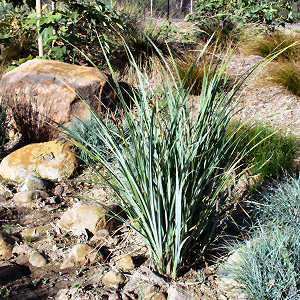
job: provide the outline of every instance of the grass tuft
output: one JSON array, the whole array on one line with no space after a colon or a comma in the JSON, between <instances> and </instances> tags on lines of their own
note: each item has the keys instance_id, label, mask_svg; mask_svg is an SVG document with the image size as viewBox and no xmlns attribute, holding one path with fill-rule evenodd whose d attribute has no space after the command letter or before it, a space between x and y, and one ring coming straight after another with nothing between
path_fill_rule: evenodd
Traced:
<instances>
[{"instance_id":1,"label":"grass tuft","mask_svg":"<svg viewBox=\"0 0 300 300\"><path fill-rule=\"evenodd\" d=\"M231 123L230 132L234 131L238 142L238 144L235 149L238 154L246 148L247 152L243 159L248 167L250 167L253 175L261 175L263 179L275 177L283 173L283 171L288 171L292 169L293 163L293 159L295 158L298 147L297 138L292 135L288 135L283 132L261 124L250 125L244 124L241 125L240 122L235 121Z\"/></svg>"},{"instance_id":2,"label":"grass tuft","mask_svg":"<svg viewBox=\"0 0 300 300\"><path fill-rule=\"evenodd\" d=\"M280 85L282 86L297 96L300 96L300 63L292 62L279 62L275 64L272 65L270 69L270 81Z\"/></svg>"},{"instance_id":3,"label":"grass tuft","mask_svg":"<svg viewBox=\"0 0 300 300\"><path fill-rule=\"evenodd\" d=\"M26 144L38 142L46 142L56 137L59 132L56 124L50 120L47 116L42 115L39 111L37 104L33 99L31 102L21 104L15 99L13 104L10 106L14 120L16 124L18 131L22 136L22 142Z\"/></svg>"},{"instance_id":4,"label":"grass tuft","mask_svg":"<svg viewBox=\"0 0 300 300\"><path fill-rule=\"evenodd\" d=\"M241 86L241 81L227 91L220 92L223 83L223 75L226 68L226 62L220 63L211 77L204 73L201 94L198 99L200 109L196 118L192 115L189 100L189 94L173 76L170 67L166 62L166 69L170 69L170 74L166 78L160 92L165 104L162 108L146 75L141 72L136 63L132 62L139 79L138 92L133 95L135 110L123 109L128 134L125 134L123 127L118 128L118 142L113 136L112 128L95 114L96 129L95 136L106 148L114 158L111 164L101 150L93 146L90 140L75 135L69 130L68 135L84 151L103 165L112 178L111 185L118 196L120 205L130 219L130 223L143 237L149 248L154 268L160 273L175 279L185 266L195 263L195 255L201 256L205 251L212 240L221 221L226 216L228 206L225 187L229 186L238 163L236 155L233 156L231 142L228 138L227 129L233 114L233 102L234 96Z\"/></svg>"},{"instance_id":5,"label":"grass tuft","mask_svg":"<svg viewBox=\"0 0 300 300\"><path fill-rule=\"evenodd\" d=\"M235 264L227 262L224 268L225 271L232 279L237 280L250 299L259 299L269 300L278 299L294 300L299 299L300 295L300 208L300 179L299 177L280 184L278 188L274 189L269 193L263 197L264 202L259 209L260 222L250 240L245 243L239 245L234 251L238 257L238 261Z\"/></svg>"},{"instance_id":6,"label":"grass tuft","mask_svg":"<svg viewBox=\"0 0 300 300\"><path fill-rule=\"evenodd\" d=\"M205 77L207 77L209 81L213 77L218 67L219 61L210 57L204 57L199 60L196 56L191 55L187 55L184 59L177 59L175 62L175 68L178 74L180 81L183 85L183 86L190 94L195 95L199 95L201 94L203 82ZM223 75L224 79L224 83L226 82L225 73ZM225 86L221 87L224 88Z\"/></svg>"},{"instance_id":7,"label":"grass tuft","mask_svg":"<svg viewBox=\"0 0 300 300\"><path fill-rule=\"evenodd\" d=\"M257 211L258 217L261 223L266 223L271 222L280 226L284 226L292 231L293 227L296 230L300 230L300 177L289 179L275 187L270 190L263 198L262 207Z\"/></svg>"},{"instance_id":8,"label":"grass tuft","mask_svg":"<svg viewBox=\"0 0 300 300\"><path fill-rule=\"evenodd\" d=\"M261 56L266 57L271 54L281 51L285 49L281 54L277 56L277 60L282 59L290 60L294 60L300 57L300 34L290 34L279 31L274 32L261 35L250 38L247 42L243 43L242 48L246 54L252 54ZM294 45L295 46L290 47L288 46Z\"/></svg>"},{"instance_id":9,"label":"grass tuft","mask_svg":"<svg viewBox=\"0 0 300 300\"><path fill-rule=\"evenodd\" d=\"M112 161L113 157L112 158L111 153L101 139L98 134L98 124L95 115L92 115L90 119L85 121L78 119L73 121L71 128L68 129L72 134L74 140L83 140L89 145L87 149L90 153L84 150L79 147L79 157L81 161L87 165L93 164L98 161L94 156L90 155L91 152L96 151L99 156L105 157L108 161ZM111 137L115 139L117 144L120 140L118 136L118 129L116 124L109 117L105 117L104 121L106 125L109 129L112 135Z\"/></svg>"}]
</instances>

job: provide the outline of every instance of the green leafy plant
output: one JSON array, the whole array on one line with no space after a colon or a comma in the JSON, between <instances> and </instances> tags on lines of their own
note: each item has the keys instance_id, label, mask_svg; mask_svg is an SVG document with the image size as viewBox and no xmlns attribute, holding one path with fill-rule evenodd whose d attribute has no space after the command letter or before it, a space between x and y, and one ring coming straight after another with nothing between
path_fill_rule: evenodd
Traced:
<instances>
[{"instance_id":1,"label":"green leafy plant","mask_svg":"<svg viewBox=\"0 0 300 300\"><path fill-rule=\"evenodd\" d=\"M125 18L99 0L92 1L68 0L58 4L55 13L48 8L43 9L43 13L40 19L40 32L43 38L44 55L48 58L62 60L69 62L77 62L86 61L86 56L93 59L94 62L100 64L103 60L102 50L99 44L100 40L106 52L110 52L115 47L119 46L120 40L120 36L126 27ZM4 3L2 7L5 12L0 17L0 42L5 42L11 49L7 48L7 52L12 53L11 58L18 58L30 55L37 56L37 47L36 43L37 35L37 19L36 12L26 5L21 5L13 6L4 0L0 0ZM85 43L88 39L89 43Z\"/></svg>"},{"instance_id":2,"label":"green leafy plant","mask_svg":"<svg viewBox=\"0 0 300 300\"><path fill-rule=\"evenodd\" d=\"M240 1L232 0L197 0L195 8L195 12L189 16L189 19L196 23L199 29L199 38L208 40L214 32L216 42L222 45L226 45L237 42L240 38L244 27L249 23L265 23L270 25L281 24L292 21L296 18L293 8L292 1L288 0L271 1L269 0L238 0Z\"/></svg>"},{"instance_id":3,"label":"green leafy plant","mask_svg":"<svg viewBox=\"0 0 300 300\"><path fill-rule=\"evenodd\" d=\"M195 13L194 18L198 19L205 16L210 17L225 18L229 16L236 22L242 23L253 22L264 22L268 24L273 23L280 23L286 21L292 21L295 16L293 8L293 1L287 0L272 1L268 0L238 0L240 1L232 0L211 0L207 1L203 0L198 0L196 4Z\"/></svg>"},{"instance_id":4,"label":"green leafy plant","mask_svg":"<svg viewBox=\"0 0 300 300\"><path fill-rule=\"evenodd\" d=\"M129 218L131 226L142 235L149 248L153 266L159 273L176 278L184 266L195 262L195 254L202 255L214 237L217 229L227 212L229 202L225 192L230 185L233 172L237 165L237 155L232 150L232 141L228 137L228 127L233 114L232 102L244 79L235 84L227 91L220 89L224 82L223 76L226 63L221 63L212 78L204 75L201 95L199 97L199 111L195 119L192 115L189 100L189 93L182 88L182 84L178 84L171 74L167 74L162 93L165 105L161 107L155 93L151 88L147 76L140 71L137 65L133 61L139 80L138 92L133 95L134 111L124 108L124 117L128 130L128 135L124 134L124 130L120 127L118 133L121 140L117 142L111 129L103 120L95 115L97 137L114 158L112 164L103 156L103 152L82 137L74 136L71 131L67 132L74 143L94 159L101 163L112 178L109 182L118 197L120 205Z\"/></svg>"},{"instance_id":5,"label":"green leafy plant","mask_svg":"<svg viewBox=\"0 0 300 300\"><path fill-rule=\"evenodd\" d=\"M294 94L298 96L300 96L300 64L295 62L290 61L292 62L279 62L271 66L269 72L269 79L272 83L273 82L282 86Z\"/></svg>"},{"instance_id":6,"label":"green leafy plant","mask_svg":"<svg viewBox=\"0 0 300 300\"><path fill-rule=\"evenodd\" d=\"M235 149L238 153L246 148L249 149L243 159L247 166L250 167L253 174L260 174L264 179L278 176L280 174L284 171L292 169L293 160L295 157L298 146L296 137L289 135L265 125L259 124L249 125L245 124L241 125L241 123L236 121L231 123L231 127L229 131L234 131L237 139L237 145Z\"/></svg>"},{"instance_id":7,"label":"green leafy plant","mask_svg":"<svg viewBox=\"0 0 300 300\"><path fill-rule=\"evenodd\" d=\"M26 31L23 26L23 24L30 13L30 8L26 5L22 5L14 7L11 3L5 0L1 0L0 3L0 51L0 64L8 64L12 60L21 56L22 55L26 55L28 51L31 51L30 44L34 38L35 33L32 31Z\"/></svg>"},{"instance_id":8,"label":"green leafy plant","mask_svg":"<svg viewBox=\"0 0 300 300\"><path fill-rule=\"evenodd\" d=\"M121 16L102 2L98 0L91 2L76 0L65 1L64 5L59 7L54 14L52 11L45 11L40 21L41 31L47 57L70 61L85 59L78 50L82 51L88 56L93 58L94 63L100 62L103 58L101 48L99 45L99 38L106 52L110 52L119 38L119 34L124 30L124 25ZM32 14L26 20L26 27L28 30L36 29L36 15ZM77 49L76 51L72 45L76 45ZM88 44L85 42L89 40Z\"/></svg>"},{"instance_id":9,"label":"green leafy plant","mask_svg":"<svg viewBox=\"0 0 300 300\"><path fill-rule=\"evenodd\" d=\"M70 129L68 129L71 133L73 139L79 141L84 140L87 145L87 151L92 152L97 151L97 154L105 157L107 161L112 161L113 157L108 149L101 139L98 134L98 124L97 120L98 116L92 115L89 120L83 121L79 119L74 121ZM121 141L118 132L117 124L112 121L110 117L106 117L104 122L109 129L112 135L111 136L115 141L117 143ZM81 161L88 165L97 162L97 159L85 150L79 147L79 157Z\"/></svg>"}]
</instances>

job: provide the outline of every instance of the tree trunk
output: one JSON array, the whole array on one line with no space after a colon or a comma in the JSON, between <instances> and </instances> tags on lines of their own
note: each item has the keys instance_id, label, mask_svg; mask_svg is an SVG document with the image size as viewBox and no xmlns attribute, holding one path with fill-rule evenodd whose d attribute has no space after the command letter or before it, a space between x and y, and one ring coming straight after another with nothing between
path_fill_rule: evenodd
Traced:
<instances>
[{"instance_id":1,"label":"tree trunk","mask_svg":"<svg viewBox=\"0 0 300 300\"><path fill-rule=\"evenodd\" d=\"M153 14L153 0L150 0L150 15L152 18Z\"/></svg>"},{"instance_id":2,"label":"tree trunk","mask_svg":"<svg viewBox=\"0 0 300 300\"><path fill-rule=\"evenodd\" d=\"M38 38L38 52L40 57L44 56L43 55L43 45L42 36L40 32L40 26L41 10L41 0L36 0L36 6L37 22Z\"/></svg>"}]
</instances>

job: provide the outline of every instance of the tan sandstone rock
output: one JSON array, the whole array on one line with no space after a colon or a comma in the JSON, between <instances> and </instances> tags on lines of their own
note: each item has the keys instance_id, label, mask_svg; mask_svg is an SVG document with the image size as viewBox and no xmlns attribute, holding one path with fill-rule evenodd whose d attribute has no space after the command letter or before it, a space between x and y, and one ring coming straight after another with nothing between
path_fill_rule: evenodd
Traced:
<instances>
[{"instance_id":1,"label":"tan sandstone rock","mask_svg":"<svg viewBox=\"0 0 300 300\"><path fill-rule=\"evenodd\" d=\"M130 255L127 255L120 257L116 259L116 264L117 268L121 270L122 271L127 272L132 271L135 267L132 257Z\"/></svg>"},{"instance_id":2,"label":"tan sandstone rock","mask_svg":"<svg viewBox=\"0 0 300 300\"><path fill-rule=\"evenodd\" d=\"M28 260L31 265L35 267L42 267L46 265L47 263L47 261L44 256L37 251L36 252L35 250L30 253Z\"/></svg>"},{"instance_id":3,"label":"tan sandstone rock","mask_svg":"<svg viewBox=\"0 0 300 300\"><path fill-rule=\"evenodd\" d=\"M12 248L5 240L1 233L0 234L0 260L5 260L11 257L12 255Z\"/></svg>"},{"instance_id":4,"label":"tan sandstone rock","mask_svg":"<svg viewBox=\"0 0 300 300\"><path fill-rule=\"evenodd\" d=\"M62 264L60 268L62 269L71 268L75 266L82 266L88 263L92 263L96 260L97 252L93 248L86 244L78 244L73 246L69 254L65 259Z\"/></svg>"},{"instance_id":5,"label":"tan sandstone rock","mask_svg":"<svg viewBox=\"0 0 300 300\"><path fill-rule=\"evenodd\" d=\"M38 226L30 228L25 228L27 229L22 230L21 235L24 240L31 242L41 239L43 237L47 236L47 234L51 228L51 226L49 225L45 225L41 226Z\"/></svg>"},{"instance_id":6,"label":"tan sandstone rock","mask_svg":"<svg viewBox=\"0 0 300 300\"><path fill-rule=\"evenodd\" d=\"M46 198L44 197L48 194L46 192L40 191L27 191L23 192L19 192L14 195L13 200L16 206L16 207L23 208L32 208L36 207L36 200L42 198Z\"/></svg>"},{"instance_id":7,"label":"tan sandstone rock","mask_svg":"<svg viewBox=\"0 0 300 300\"><path fill-rule=\"evenodd\" d=\"M22 182L29 176L33 176L54 181L69 178L75 171L77 164L77 159L75 154L71 149L71 145L56 141L50 141L50 142L31 144L17 150L5 157L0 164L0 174L3 178L18 182Z\"/></svg>"},{"instance_id":8,"label":"tan sandstone rock","mask_svg":"<svg viewBox=\"0 0 300 300\"><path fill-rule=\"evenodd\" d=\"M117 289L120 285L124 283L126 279L124 275L121 273L117 271L112 270L103 275L102 279L102 283L107 287L109 288L113 288Z\"/></svg>"},{"instance_id":9,"label":"tan sandstone rock","mask_svg":"<svg viewBox=\"0 0 300 300\"><path fill-rule=\"evenodd\" d=\"M142 291L141 298L144 300L166 300L167 298L165 294L166 293L161 292L159 286L147 285Z\"/></svg>"},{"instance_id":10,"label":"tan sandstone rock","mask_svg":"<svg viewBox=\"0 0 300 300\"><path fill-rule=\"evenodd\" d=\"M26 62L20 66L5 74L0 81L0 98L11 107L15 107L15 113L21 113L15 122L22 117L21 112L30 109L29 106L34 106L34 111L38 112L37 120L45 118L58 124L66 124L76 117L82 119L86 119L90 116L90 112L87 106L82 100L83 99L95 109L98 110L100 106L99 97L103 103L112 91L107 81L107 77L96 68L74 65L56 61L38 59L34 59ZM54 126L52 130L58 133ZM25 117L22 122L27 122ZM30 124L28 119L28 125Z\"/></svg>"},{"instance_id":11,"label":"tan sandstone rock","mask_svg":"<svg viewBox=\"0 0 300 300\"><path fill-rule=\"evenodd\" d=\"M39 190L41 191L46 189L46 185L45 182L41 179L34 176L29 176L27 177L26 177L23 183L19 189L19 191L32 191Z\"/></svg>"},{"instance_id":12,"label":"tan sandstone rock","mask_svg":"<svg viewBox=\"0 0 300 300\"><path fill-rule=\"evenodd\" d=\"M65 212L63 214L58 222L58 227L67 231L72 231L76 235L80 235L87 230L95 234L97 230L105 228L106 224L106 220L105 215L106 212L104 208L99 206L93 205L81 204L76 204Z\"/></svg>"}]
</instances>

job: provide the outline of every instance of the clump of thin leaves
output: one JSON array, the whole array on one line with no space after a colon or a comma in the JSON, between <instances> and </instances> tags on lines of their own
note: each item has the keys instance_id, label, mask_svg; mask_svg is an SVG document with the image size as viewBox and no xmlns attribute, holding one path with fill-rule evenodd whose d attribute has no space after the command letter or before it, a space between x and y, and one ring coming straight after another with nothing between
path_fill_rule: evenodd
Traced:
<instances>
[{"instance_id":1,"label":"clump of thin leaves","mask_svg":"<svg viewBox=\"0 0 300 300\"><path fill-rule=\"evenodd\" d=\"M84 121L79 119L77 119L73 122L72 126L68 129L74 140L84 142L88 149L84 149L81 147L79 147L79 157L81 161L87 165L94 164L97 160L93 154L95 152L105 158L110 162L113 158L109 150L106 146L101 137L98 133L99 129L97 118L100 118L96 114L92 114L90 119ZM114 138L116 143L120 142L120 139L118 135L118 131L117 124L113 122L110 118L106 117L104 121L106 126L108 127L112 138Z\"/></svg>"},{"instance_id":2,"label":"clump of thin leaves","mask_svg":"<svg viewBox=\"0 0 300 300\"><path fill-rule=\"evenodd\" d=\"M299 299L300 295L300 198L300 178L298 177L280 184L263 197L263 204L258 208L259 225L255 226L250 240L242 244L235 245L234 252L239 257L238 262L233 264L229 261L225 264L224 269L228 276L238 281L241 285L242 289L246 292L250 299L258 299L269 300L278 299L294 300Z\"/></svg>"},{"instance_id":3,"label":"clump of thin leaves","mask_svg":"<svg viewBox=\"0 0 300 300\"><path fill-rule=\"evenodd\" d=\"M291 178L280 184L276 187L272 189L263 197L263 201L262 206L258 211L258 217L261 222L265 223L270 221L279 225L284 226L290 229L295 228L300 232L300 177L298 178Z\"/></svg>"},{"instance_id":4,"label":"clump of thin leaves","mask_svg":"<svg viewBox=\"0 0 300 300\"><path fill-rule=\"evenodd\" d=\"M239 263L232 265L228 272L233 278L239 282L244 290L251 300L279 300L283 299L288 300L295 300L300 298L300 291L300 231L286 230L282 230L278 227L272 227L270 228L261 228L252 239L240 248L238 253L239 257Z\"/></svg>"},{"instance_id":5,"label":"clump of thin leaves","mask_svg":"<svg viewBox=\"0 0 300 300\"><path fill-rule=\"evenodd\" d=\"M189 93L178 79L173 77L170 66L165 61L167 72L160 96L161 100L157 100L157 95L153 89L147 76L141 72L136 63L131 61L139 79L137 91L132 97L135 107L132 111L124 105L124 119L128 134L124 133L124 127L118 127L118 139L114 139L115 133L105 122L95 114L96 137L110 153L113 158L111 162L107 160L100 148L94 147L88 139L80 138L69 132L70 138L95 160L104 166L112 178L109 182L118 196L120 205L131 221L131 226L141 234L149 248L154 268L160 273L175 278L185 265L195 261L195 252L199 258L214 238L216 231L228 209L228 199L226 191L238 162L237 158L233 156L232 142L227 131L229 123L233 116L233 99L240 88L243 80L234 84L226 91L220 87L224 87L224 71L227 65L226 61L222 61L211 76L210 72L204 73L199 101L199 110L196 116L192 114L189 99ZM206 47L201 54L205 55Z\"/></svg>"}]
</instances>

